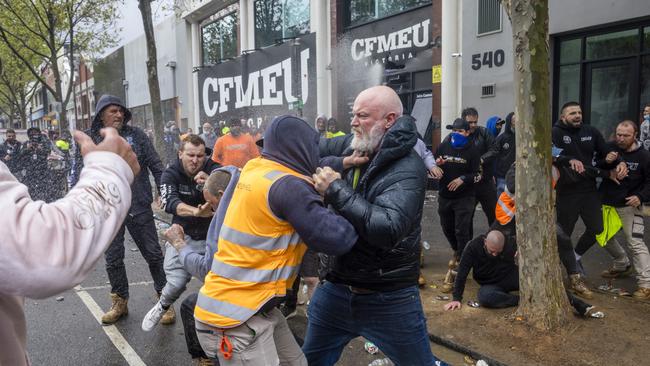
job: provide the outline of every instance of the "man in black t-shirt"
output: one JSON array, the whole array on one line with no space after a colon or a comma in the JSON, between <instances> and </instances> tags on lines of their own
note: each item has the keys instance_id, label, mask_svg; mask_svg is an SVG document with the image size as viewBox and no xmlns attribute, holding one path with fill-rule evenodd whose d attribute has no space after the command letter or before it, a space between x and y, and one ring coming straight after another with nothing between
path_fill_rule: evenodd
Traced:
<instances>
[{"instance_id":1,"label":"man in black t-shirt","mask_svg":"<svg viewBox=\"0 0 650 366\"><path fill-rule=\"evenodd\" d=\"M602 194L603 204L614 207L620 218L627 245L632 254L633 264L637 274L638 289L632 296L642 299L650 299L650 256L648 248L644 241L644 220L641 209L641 203L650 201L650 153L637 142L638 133L636 124L631 121L623 121L616 127L616 140L608 145L616 153L618 158L625 162L628 167L628 176L618 182L604 179L598 191ZM632 268L627 254L621 247L616 238L612 238L605 247L615 259L613 265L601 274L606 278L616 278L631 274Z\"/></svg>"},{"instance_id":2,"label":"man in black t-shirt","mask_svg":"<svg viewBox=\"0 0 650 366\"><path fill-rule=\"evenodd\" d=\"M205 142L198 135L190 134L180 142L180 149L178 153L178 159L174 162L163 172L161 180L161 202L165 211L173 215L172 223L180 225L185 233L185 243L198 253L205 253L205 244L207 233L213 214L212 205L205 200L203 193L203 185L211 172L220 166L208 158L211 151L205 147ZM160 295L160 299L155 305L145 316L142 322L142 330L151 331L158 323L167 324L173 323L174 317L173 303L181 296L192 276L185 270L179 259L179 253L170 243L166 243L166 250L164 260L164 266L167 282Z\"/></svg>"}]
</instances>

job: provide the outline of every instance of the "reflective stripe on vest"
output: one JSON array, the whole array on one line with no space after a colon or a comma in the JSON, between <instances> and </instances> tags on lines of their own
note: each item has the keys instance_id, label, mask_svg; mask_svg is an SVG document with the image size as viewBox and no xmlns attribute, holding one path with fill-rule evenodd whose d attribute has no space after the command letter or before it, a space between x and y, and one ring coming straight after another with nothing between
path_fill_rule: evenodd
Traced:
<instances>
[{"instance_id":1,"label":"reflective stripe on vest","mask_svg":"<svg viewBox=\"0 0 650 366\"><path fill-rule=\"evenodd\" d=\"M287 222L276 217L269 207L268 194L273 183L286 175L292 175L302 179L307 178L294 171L273 161L261 158L257 158L248 162L242 171L224 220L218 239L218 250L215 254L211 268L200 291L194 313L196 319L204 323L220 328L229 328L238 326L254 315L271 299L284 296L295 280L306 247L291 225Z\"/></svg>"},{"instance_id":2,"label":"reflective stripe on vest","mask_svg":"<svg viewBox=\"0 0 650 366\"><path fill-rule=\"evenodd\" d=\"M496 218L501 225L505 225L510 222L515 215L515 203L514 199L507 189L500 194L495 211Z\"/></svg>"}]
</instances>

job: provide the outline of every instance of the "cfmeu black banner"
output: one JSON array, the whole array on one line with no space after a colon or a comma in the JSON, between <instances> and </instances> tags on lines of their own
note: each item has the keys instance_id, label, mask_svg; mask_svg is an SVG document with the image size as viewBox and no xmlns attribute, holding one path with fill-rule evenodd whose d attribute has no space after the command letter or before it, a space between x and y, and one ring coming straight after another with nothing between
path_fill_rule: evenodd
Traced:
<instances>
[{"instance_id":1,"label":"cfmeu black banner","mask_svg":"<svg viewBox=\"0 0 650 366\"><path fill-rule=\"evenodd\" d=\"M413 83L411 79L411 73L419 71L431 71L433 58L432 47L432 6L425 6L364 25L352 28L346 31L339 43L337 63L335 68L337 75L338 118L352 118L349 113L356 95L365 88L386 83L392 84L399 83L397 87L390 85L401 95L408 93L414 89L413 85L418 85L418 89L422 89L421 85L431 85L431 73L426 74L423 79ZM413 106L404 106L408 111Z\"/></svg>"},{"instance_id":2,"label":"cfmeu black banner","mask_svg":"<svg viewBox=\"0 0 650 366\"><path fill-rule=\"evenodd\" d=\"M312 33L293 40L287 40L282 44L262 49L213 66L203 68L198 72L199 102L201 122L207 121L215 123L233 118L249 120L249 124L258 126L264 121L270 122L275 116L286 114L302 115L308 120L314 120L316 113L316 81L315 34Z\"/></svg>"}]
</instances>

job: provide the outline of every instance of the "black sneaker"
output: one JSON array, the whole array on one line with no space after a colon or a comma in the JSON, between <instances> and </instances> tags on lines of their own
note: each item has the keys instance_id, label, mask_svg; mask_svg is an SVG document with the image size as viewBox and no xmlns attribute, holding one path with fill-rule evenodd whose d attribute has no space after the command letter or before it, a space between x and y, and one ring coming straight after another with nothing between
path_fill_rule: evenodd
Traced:
<instances>
[{"instance_id":1,"label":"black sneaker","mask_svg":"<svg viewBox=\"0 0 650 366\"><path fill-rule=\"evenodd\" d=\"M293 317L297 314L297 310L296 307L291 307L284 305L286 304L281 304L279 307L279 309L287 320Z\"/></svg>"}]
</instances>

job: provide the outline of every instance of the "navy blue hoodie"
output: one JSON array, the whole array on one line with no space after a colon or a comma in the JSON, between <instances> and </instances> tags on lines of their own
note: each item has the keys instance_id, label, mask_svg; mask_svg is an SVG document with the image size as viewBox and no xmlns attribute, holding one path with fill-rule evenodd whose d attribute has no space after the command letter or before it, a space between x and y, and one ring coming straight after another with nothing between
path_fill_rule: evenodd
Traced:
<instances>
[{"instance_id":1,"label":"navy blue hoodie","mask_svg":"<svg viewBox=\"0 0 650 366\"><path fill-rule=\"evenodd\" d=\"M353 226L344 218L327 209L322 198L311 184L305 180L288 174L273 183L269 192L269 204L272 211L278 218L288 221L311 250L328 254L341 255L349 251L357 241L358 236ZM292 169L299 173L311 178L319 164L319 136L315 129L301 119L291 116L281 116L274 119L264 134L262 158L274 161Z\"/></svg>"},{"instance_id":2,"label":"navy blue hoodie","mask_svg":"<svg viewBox=\"0 0 650 366\"><path fill-rule=\"evenodd\" d=\"M152 190L147 169L150 171L154 178L157 188L161 183L161 178L164 167L151 141L147 136L144 131L139 128L127 125L131 118L131 113L122 102L119 98L111 95L103 95L99 100L96 107L96 113L93 121L90 130L85 131L92 139L96 144L101 142L103 138L100 134L100 130L104 127L100 118L103 110L110 105L118 105L125 109L124 121L121 128L118 132L131 146L137 157L142 171L136 176L132 185L132 200L130 210L130 214L135 215L151 210L151 205L153 201ZM79 149L77 149L77 162L74 176L78 181L79 173L82 169L83 163Z\"/></svg>"}]
</instances>

